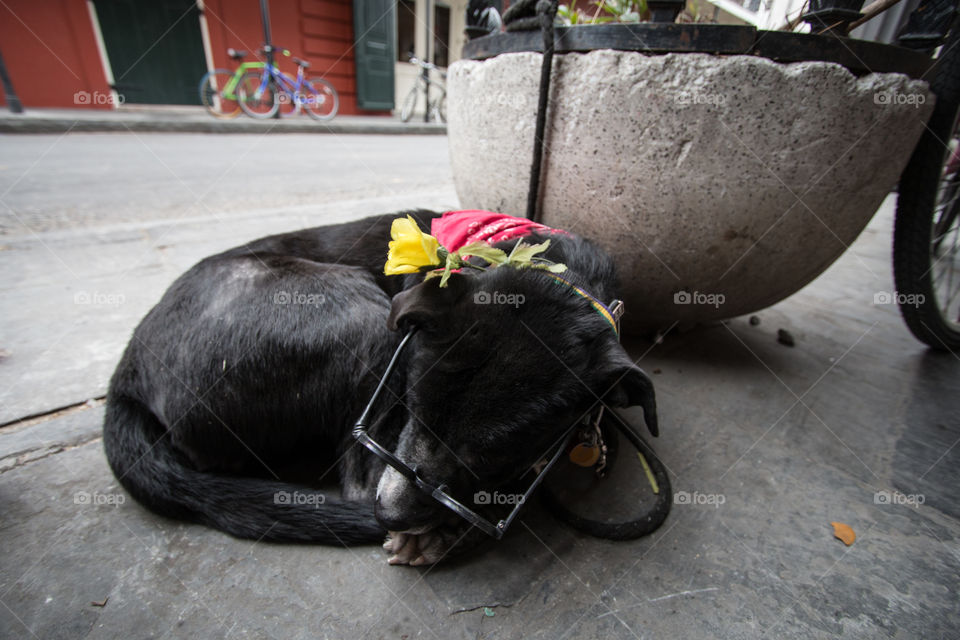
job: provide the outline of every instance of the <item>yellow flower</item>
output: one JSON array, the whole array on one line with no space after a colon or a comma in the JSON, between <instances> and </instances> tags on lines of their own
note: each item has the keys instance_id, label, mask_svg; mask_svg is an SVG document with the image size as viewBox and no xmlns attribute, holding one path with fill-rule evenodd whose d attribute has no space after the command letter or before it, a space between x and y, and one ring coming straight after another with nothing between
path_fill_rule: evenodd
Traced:
<instances>
[{"instance_id":1,"label":"yellow flower","mask_svg":"<svg viewBox=\"0 0 960 640\"><path fill-rule=\"evenodd\" d=\"M439 244L436 238L422 232L413 218L408 215L406 218L398 218L393 221L391 229L392 240L389 244L388 258L384 267L384 275L393 275L418 272L423 267L438 266L442 263L438 255Z\"/></svg>"}]
</instances>

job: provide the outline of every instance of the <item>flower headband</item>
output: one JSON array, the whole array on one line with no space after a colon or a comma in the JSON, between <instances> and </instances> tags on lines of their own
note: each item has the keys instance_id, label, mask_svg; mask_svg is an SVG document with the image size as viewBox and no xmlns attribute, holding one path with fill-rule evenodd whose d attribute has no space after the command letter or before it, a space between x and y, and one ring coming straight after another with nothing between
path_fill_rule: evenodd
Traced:
<instances>
[{"instance_id":1,"label":"flower headband","mask_svg":"<svg viewBox=\"0 0 960 640\"><path fill-rule=\"evenodd\" d=\"M516 268L530 268L546 270L551 273L563 273L568 268L563 264L555 263L538 256L549 248L550 240L533 245L518 241L509 254L482 241L470 243L453 252L440 245L436 238L421 231L414 219L409 215L405 218L397 218L392 221L388 258L384 267L385 276L419 272L425 269L431 269L424 278L441 277L439 287L445 287L452 272L461 268L486 269L466 261L466 257L475 256L486 261L491 267L508 266Z\"/></svg>"}]
</instances>

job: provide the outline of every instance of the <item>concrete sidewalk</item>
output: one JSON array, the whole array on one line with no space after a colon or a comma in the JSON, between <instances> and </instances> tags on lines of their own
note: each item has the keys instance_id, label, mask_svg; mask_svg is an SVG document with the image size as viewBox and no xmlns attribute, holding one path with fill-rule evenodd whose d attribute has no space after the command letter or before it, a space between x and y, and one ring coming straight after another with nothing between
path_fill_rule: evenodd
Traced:
<instances>
[{"instance_id":1,"label":"concrete sidewalk","mask_svg":"<svg viewBox=\"0 0 960 640\"><path fill-rule=\"evenodd\" d=\"M13 114L6 108L0 109L0 133L123 132L252 133L327 133L350 134L446 134L446 124L425 123L415 118L404 124L399 118L384 116L338 116L326 122L315 121L305 114L287 118L258 121L241 114L233 119L221 120L212 116L202 107L147 107L131 106L113 110L87 109L53 109L27 108L23 114Z\"/></svg>"},{"instance_id":2,"label":"concrete sidewalk","mask_svg":"<svg viewBox=\"0 0 960 640\"><path fill-rule=\"evenodd\" d=\"M506 538L475 559L422 569L389 567L379 547L340 548L258 544L152 515L125 495L106 466L99 437L103 409L98 401L0 429L0 524L5 552L0 558L0 637L78 638L758 638L948 638L960 628L957 593L960 582L960 360L928 351L909 336L893 306L873 306L873 294L891 287L889 252L893 200L889 198L873 223L841 260L801 293L759 314L758 327L743 318L668 338L659 346L631 340L627 347L656 378L662 437L653 444L669 468L674 490L692 498L678 502L660 532L635 542L607 542L576 533L531 504ZM272 231L305 223L300 212L237 220L217 233L214 221L182 221L164 240L165 250L153 249L155 231L92 231L88 236L45 234L7 242L3 274L6 309L57 296L49 270L51 249L73 266L91 264L101 292L130 292L123 304L91 299L74 317L38 307L32 340L44 343L77 321L86 328L66 347L111 357L64 374L52 363L23 370L18 395L41 395L72 378L77 392L98 393L132 327L173 277L198 258L267 228ZM312 224L382 211L384 202L360 202L312 214ZM833 537L831 521L849 523L859 536L850 548ZM146 249L155 256L131 273L109 268ZM450 193L410 195L424 205L445 205ZM629 478L609 487L607 496L629 495L637 484ZM777 328L789 329L797 340L794 349L776 343ZM9 272L14 255L22 270Z\"/></svg>"}]
</instances>

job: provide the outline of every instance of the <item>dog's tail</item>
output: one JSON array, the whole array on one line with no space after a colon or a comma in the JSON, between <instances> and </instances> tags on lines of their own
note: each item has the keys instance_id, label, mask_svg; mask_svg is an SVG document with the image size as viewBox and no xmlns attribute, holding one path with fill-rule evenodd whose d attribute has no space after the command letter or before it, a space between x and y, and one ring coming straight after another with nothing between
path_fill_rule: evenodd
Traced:
<instances>
[{"instance_id":1,"label":"dog's tail","mask_svg":"<svg viewBox=\"0 0 960 640\"><path fill-rule=\"evenodd\" d=\"M156 513L169 517L199 522L237 537L278 542L305 542L344 545L368 543L384 539L385 532L375 520L372 505L343 501L306 488L269 480L221 476L192 469L172 446L168 434L156 417L143 404L128 398L112 395L108 397L104 426L104 446L108 461L119 481L135 499Z\"/></svg>"}]
</instances>

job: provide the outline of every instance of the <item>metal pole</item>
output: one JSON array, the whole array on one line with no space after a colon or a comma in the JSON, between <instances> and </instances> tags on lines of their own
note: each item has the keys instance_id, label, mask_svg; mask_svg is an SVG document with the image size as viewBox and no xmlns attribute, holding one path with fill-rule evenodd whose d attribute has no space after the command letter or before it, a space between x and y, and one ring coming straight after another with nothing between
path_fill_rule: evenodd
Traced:
<instances>
[{"instance_id":1,"label":"metal pole","mask_svg":"<svg viewBox=\"0 0 960 640\"><path fill-rule=\"evenodd\" d=\"M260 0L261 16L264 35L264 47L266 52L267 64L272 66L274 63L272 44L268 2L270 0Z\"/></svg>"},{"instance_id":2,"label":"metal pole","mask_svg":"<svg viewBox=\"0 0 960 640\"><path fill-rule=\"evenodd\" d=\"M425 62L432 62L431 57L432 31L431 30L432 6L433 4L432 0L426 0L426 16L425 20L426 38ZM430 81L429 70L425 68L422 71L425 82L425 103L424 123L429 122L430 112L430 100L429 96L430 90Z\"/></svg>"},{"instance_id":3,"label":"metal pole","mask_svg":"<svg viewBox=\"0 0 960 640\"><path fill-rule=\"evenodd\" d=\"M274 54L271 35L268 0L260 0L261 16L264 34L264 46L268 68L274 67ZM279 108L273 118L277 118L281 117Z\"/></svg>"},{"instance_id":4,"label":"metal pole","mask_svg":"<svg viewBox=\"0 0 960 640\"><path fill-rule=\"evenodd\" d=\"M3 90L5 94L8 106L11 112L16 114L23 113L23 109L22 104L19 98L16 94L3 60L2 54L0 54L0 82L2 82Z\"/></svg>"}]
</instances>

